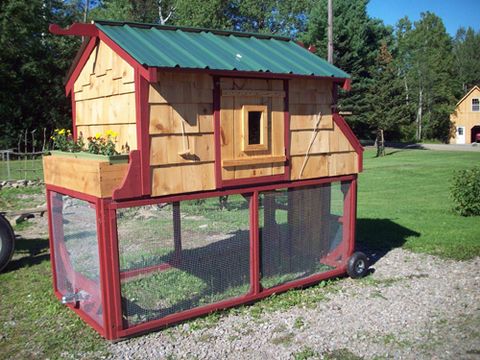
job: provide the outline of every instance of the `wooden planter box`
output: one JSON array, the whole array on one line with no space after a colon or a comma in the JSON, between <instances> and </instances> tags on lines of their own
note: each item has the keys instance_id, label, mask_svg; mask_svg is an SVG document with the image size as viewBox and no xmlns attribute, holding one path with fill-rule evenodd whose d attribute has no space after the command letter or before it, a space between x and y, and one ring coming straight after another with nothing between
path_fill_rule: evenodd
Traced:
<instances>
[{"instance_id":1,"label":"wooden planter box","mask_svg":"<svg viewBox=\"0 0 480 360\"><path fill-rule=\"evenodd\" d=\"M114 190L120 186L127 171L128 163L111 163L108 157L92 157L73 156L69 154L56 153L51 156L43 156L44 179L46 184L57 186L101 198L106 198L111 197Z\"/></svg>"}]
</instances>

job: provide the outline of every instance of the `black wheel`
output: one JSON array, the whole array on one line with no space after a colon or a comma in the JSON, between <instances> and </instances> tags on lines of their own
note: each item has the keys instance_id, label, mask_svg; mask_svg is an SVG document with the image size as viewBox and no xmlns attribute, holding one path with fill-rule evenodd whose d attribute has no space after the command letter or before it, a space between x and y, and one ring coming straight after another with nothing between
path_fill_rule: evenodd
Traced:
<instances>
[{"instance_id":1,"label":"black wheel","mask_svg":"<svg viewBox=\"0 0 480 360\"><path fill-rule=\"evenodd\" d=\"M7 220L0 214L0 272L4 269L10 260L13 254L14 250L15 236L12 228Z\"/></svg>"},{"instance_id":2,"label":"black wheel","mask_svg":"<svg viewBox=\"0 0 480 360\"><path fill-rule=\"evenodd\" d=\"M355 252L349 259L347 265L347 272L350 277L355 279L360 278L366 275L368 271L368 258L364 253L360 252Z\"/></svg>"}]
</instances>

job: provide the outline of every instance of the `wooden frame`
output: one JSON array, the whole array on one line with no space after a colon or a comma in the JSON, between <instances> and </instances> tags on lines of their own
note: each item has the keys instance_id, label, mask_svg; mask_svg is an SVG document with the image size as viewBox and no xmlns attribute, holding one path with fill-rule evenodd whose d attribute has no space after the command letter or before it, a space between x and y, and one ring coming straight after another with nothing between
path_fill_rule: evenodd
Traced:
<instances>
[{"instance_id":1,"label":"wooden frame","mask_svg":"<svg viewBox=\"0 0 480 360\"><path fill-rule=\"evenodd\" d=\"M245 152L268 151L269 133L269 120L268 105L242 105L242 127L243 131L242 135L243 139L242 144L242 150ZM250 144L250 113L255 113L253 112L261 113L260 117L259 132L260 130L259 140L259 144Z\"/></svg>"}]
</instances>

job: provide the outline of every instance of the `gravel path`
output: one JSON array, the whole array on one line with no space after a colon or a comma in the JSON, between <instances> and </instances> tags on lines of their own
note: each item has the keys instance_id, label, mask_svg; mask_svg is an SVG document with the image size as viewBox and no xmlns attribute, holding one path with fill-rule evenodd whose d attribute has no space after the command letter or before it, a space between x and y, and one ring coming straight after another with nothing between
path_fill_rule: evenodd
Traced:
<instances>
[{"instance_id":1,"label":"gravel path","mask_svg":"<svg viewBox=\"0 0 480 360\"><path fill-rule=\"evenodd\" d=\"M262 307L257 305L200 320L187 322L165 330L110 345L110 350L114 359L303 359L311 358L338 359L375 359L382 358L405 359L480 359L480 258L464 262L444 260L431 256L395 249L381 258L373 265L374 274L361 280L342 279L315 291L324 293L315 303L304 306L299 304L272 311L256 311Z\"/></svg>"}]
</instances>

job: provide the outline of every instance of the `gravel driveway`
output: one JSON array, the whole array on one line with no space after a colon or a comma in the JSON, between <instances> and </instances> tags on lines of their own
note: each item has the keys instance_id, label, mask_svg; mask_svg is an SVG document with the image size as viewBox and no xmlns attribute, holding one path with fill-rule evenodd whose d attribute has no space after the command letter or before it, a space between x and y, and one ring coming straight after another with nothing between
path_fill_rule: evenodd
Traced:
<instances>
[{"instance_id":1,"label":"gravel driveway","mask_svg":"<svg viewBox=\"0 0 480 360\"><path fill-rule=\"evenodd\" d=\"M109 345L114 359L304 359L312 358L337 359L380 359L384 358L405 359L480 359L480 258L463 262L449 261L426 255L413 253L400 249L394 249L378 260L373 266L373 274L361 280L342 279L323 287L316 287L318 301L306 305L296 304L271 311L256 311L262 308L256 305L235 311L230 311L216 317L187 322L168 329Z\"/></svg>"}]
</instances>

